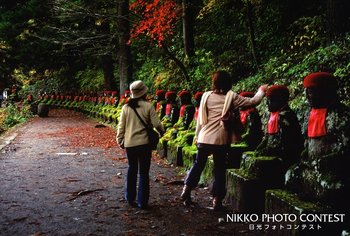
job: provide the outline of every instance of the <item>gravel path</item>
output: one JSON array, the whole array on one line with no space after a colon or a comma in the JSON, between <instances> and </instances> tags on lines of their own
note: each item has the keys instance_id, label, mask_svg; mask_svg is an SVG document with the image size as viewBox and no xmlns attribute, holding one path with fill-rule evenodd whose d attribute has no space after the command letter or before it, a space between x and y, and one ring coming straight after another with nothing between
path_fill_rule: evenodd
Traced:
<instances>
[{"instance_id":1,"label":"gravel path","mask_svg":"<svg viewBox=\"0 0 350 236\"><path fill-rule=\"evenodd\" d=\"M123 199L125 178L127 167L124 151L119 149L114 142L115 130L109 127L100 127L97 122L73 111L57 110L51 110L48 118L34 118L27 123L3 135L0 141L0 235L143 235L257 235L249 231L247 225L236 225L232 223L219 223L219 218L226 217L225 213L216 213L206 208L210 202L208 189L198 188L194 193L194 198L198 203L197 207L189 209L182 206L178 197L182 187L178 183L184 178L176 173L176 168L168 165L154 153L151 169L151 187L150 210L146 211L129 207Z\"/></svg>"}]
</instances>

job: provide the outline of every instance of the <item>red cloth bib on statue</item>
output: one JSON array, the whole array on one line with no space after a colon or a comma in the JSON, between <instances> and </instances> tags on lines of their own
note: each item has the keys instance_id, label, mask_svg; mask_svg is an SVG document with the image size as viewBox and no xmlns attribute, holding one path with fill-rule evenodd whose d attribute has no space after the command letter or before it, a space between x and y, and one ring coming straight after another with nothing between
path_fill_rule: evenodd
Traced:
<instances>
[{"instance_id":1,"label":"red cloth bib on statue","mask_svg":"<svg viewBox=\"0 0 350 236\"><path fill-rule=\"evenodd\" d=\"M279 114L279 112L272 112L271 111L269 120L268 122L267 133L270 134L276 134L278 131Z\"/></svg>"},{"instance_id":2,"label":"red cloth bib on statue","mask_svg":"<svg viewBox=\"0 0 350 236\"><path fill-rule=\"evenodd\" d=\"M185 113L186 105L182 105L180 109L180 117L183 117Z\"/></svg>"},{"instance_id":3,"label":"red cloth bib on statue","mask_svg":"<svg viewBox=\"0 0 350 236\"><path fill-rule=\"evenodd\" d=\"M156 111L160 111L159 110L161 106L161 102L157 102L156 107Z\"/></svg>"},{"instance_id":4,"label":"red cloth bib on statue","mask_svg":"<svg viewBox=\"0 0 350 236\"><path fill-rule=\"evenodd\" d=\"M250 114L255 111L255 108L251 108L243 111L240 111L240 119L244 127L246 125L247 119L249 115Z\"/></svg>"},{"instance_id":5,"label":"red cloth bib on statue","mask_svg":"<svg viewBox=\"0 0 350 236\"><path fill-rule=\"evenodd\" d=\"M313 108L310 112L309 116L308 125L308 137L312 138L317 137L325 136L327 134L326 125L326 120L327 108L315 109Z\"/></svg>"},{"instance_id":6,"label":"red cloth bib on statue","mask_svg":"<svg viewBox=\"0 0 350 236\"><path fill-rule=\"evenodd\" d=\"M167 104L166 107L166 115L171 115L171 112L172 104Z\"/></svg>"},{"instance_id":7,"label":"red cloth bib on statue","mask_svg":"<svg viewBox=\"0 0 350 236\"><path fill-rule=\"evenodd\" d=\"M196 107L195 110L194 118L196 121L198 117L199 107Z\"/></svg>"}]
</instances>

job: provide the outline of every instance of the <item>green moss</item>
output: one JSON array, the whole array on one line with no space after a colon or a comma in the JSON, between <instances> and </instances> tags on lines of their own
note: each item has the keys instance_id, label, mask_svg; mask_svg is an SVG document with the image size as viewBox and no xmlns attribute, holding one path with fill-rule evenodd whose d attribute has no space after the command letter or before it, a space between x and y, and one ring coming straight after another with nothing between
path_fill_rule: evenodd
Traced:
<instances>
[{"instance_id":1,"label":"green moss","mask_svg":"<svg viewBox=\"0 0 350 236\"><path fill-rule=\"evenodd\" d=\"M243 166L242 164L242 169L251 170L252 170L256 169L261 162L272 161L276 160L276 157L272 156L261 156L257 157L249 155L246 155L244 161Z\"/></svg>"},{"instance_id":2,"label":"green moss","mask_svg":"<svg viewBox=\"0 0 350 236\"><path fill-rule=\"evenodd\" d=\"M239 143L237 144L231 144L231 147L246 148L249 146L245 143Z\"/></svg>"},{"instance_id":3,"label":"green moss","mask_svg":"<svg viewBox=\"0 0 350 236\"><path fill-rule=\"evenodd\" d=\"M203 171L201 176L200 183L204 184L208 184L211 180L213 177L214 163L212 157L213 156L210 156Z\"/></svg>"},{"instance_id":4,"label":"green moss","mask_svg":"<svg viewBox=\"0 0 350 236\"><path fill-rule=\"evenodd\" d=\"M308 202L300 200L299 197L295 194L281 189L278 189L274 190L268 190L266 191L266 195L272 195L291 206L296 210L300 212L300 213L305 212L323 212L327 211L327 206L324 206L314 202Z\"/></svg>"}]
</instances>

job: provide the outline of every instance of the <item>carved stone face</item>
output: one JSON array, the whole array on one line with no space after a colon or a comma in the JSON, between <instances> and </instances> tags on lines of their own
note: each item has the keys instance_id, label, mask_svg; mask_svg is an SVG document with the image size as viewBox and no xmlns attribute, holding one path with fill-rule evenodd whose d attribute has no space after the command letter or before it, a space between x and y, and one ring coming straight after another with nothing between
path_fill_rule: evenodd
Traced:
<instances>
[{"instance_id":1,"label":"carved stone face","mask_svg":"<svg viewBox=\"0 0 350 236\"><path fill-rule=\"evenodd\" d=\"M280 110L288 104L288 101L284 98L275 97L271 96L272 97L267 97L267 101L268 109L270 112L275 112Z\"/></svg>"},{"instance_id":2,"label":"carved stone face","mask_svg":"<svg viewBox=\"0 0 350 236\"><path fill-rule=\"evenodd\" d=\"M183 95L182 97L181 95L180 101L181 105L186 105L191 103L191 96L189 95Z\"/></svg>"},{"instance_id":3,"label":"carved stone face","mask_svg":"<svg viewBox=\"0 0 350 236\"><path fill-rule=\"evenodd\" d=\"M163 100L165 100L164 96L161 96L155 95L155 98L157 102L159 102Z\"/></svg>"},{"instance_id":4,"label":"carved stone face","mask_svg":"<svg viewBox=\"0 0 350 236\"><path fill-rule=\"evenodd\" d=\"M336 91L329 91L329 90L325 88L320 88L314 87L312 88L307 88L306 91L306 96L310 107L315 108L326 108L329 104L335 100L336 95Z\"/></svg>"}]
</instances>

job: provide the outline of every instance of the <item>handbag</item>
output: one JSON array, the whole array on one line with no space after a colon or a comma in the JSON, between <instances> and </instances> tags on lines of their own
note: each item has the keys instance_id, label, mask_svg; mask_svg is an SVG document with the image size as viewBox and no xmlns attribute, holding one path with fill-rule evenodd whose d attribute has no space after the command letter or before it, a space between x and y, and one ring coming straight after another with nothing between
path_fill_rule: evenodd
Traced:
<instances>
[{"instance_id":1,"label":"handbag","mask_svg":"<svg viewBox=\"0 0 350 236\"><path fill-rule=\"evenodd\" d=\"M221 118L221 120L223 123L224 128L227 130L229 136L230 136L234 133L238 140L242 139L241 138L241 136L244 132L244 127L240 119L239 110L237 109L230 108L228 112Z\"/></svg>"},{"instance_id":2,"label":"handbag","mask_svg":"<svg viewBox=\"0 0 350 236\"><path fill-rule=\"evenodd\" d=\"M132 108L136 114L139 119L146 129L147 135L149 140L149 144L151 148L151 150L155 150L156 149L159 142L159 133L154 130L151 126L147 125L136 110L135 108Z\"/></svg>"}]
</instances>

